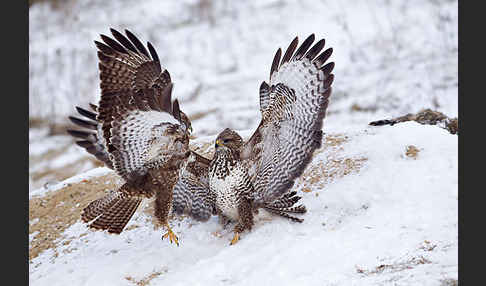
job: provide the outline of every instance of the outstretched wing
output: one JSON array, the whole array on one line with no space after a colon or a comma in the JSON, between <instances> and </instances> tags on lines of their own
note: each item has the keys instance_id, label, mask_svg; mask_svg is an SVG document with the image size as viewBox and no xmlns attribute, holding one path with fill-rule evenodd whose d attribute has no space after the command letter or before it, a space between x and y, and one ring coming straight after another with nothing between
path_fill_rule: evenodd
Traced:
<instances>
[{"instance_id":1,"label":"outstretched wing","mask_svg":"<svg viewBox=\"0 0 486 286\"><path fill-rule=\"evenodd\" d=\"M211 215L216 214L215 199L209 190L209 181L208 176L210 160L192 151L187 163L187 164L174 188L173 195L173 210L177 215L186 214L199 221L207 221Z\"/></svg>"},{"instance_id":2,"label":"outstretched wing","mask_svg":"<svg viewBox=\"0 0 486 286\"><path fill-rule=\"evenodd\" d=\"M98 51L100 78L101 81L100 86L102 95L115 92L124 91L137 91L149 88L156 88L163 90L171 84L171 80L169 72L161 67L159 58L157 53L149 41L147 45L150 55L145 47L135 35L129 31L125 29L126 37L114 29L110 29L114 39L104 35L100 35L103 42L95 41Z\"/></svg>"},{"instance_id":3,"label":"outstretched wing","mask_svg":"<svg viewBox=\"0 0 486 286\"><path fill-rule=\"evenodd\" d=\"M277 51L272 64L269 83L263 82L260 87L260 108L262 115L262 121L253 135L245 144L242 154L249 168L257 194L256 200L268 203L278 198L292 187L296 178L300 176L310 161L314 150L320 147L322 142L322 126L331 92L331 85L335 76L331 73L334 67L333 62L324 65L332 53L332 47L320 53L325 43L324 38L311 47L315 38L312 33L301 45L296 51L298 41L297 37L293 40L282 57L281 48Z\"/></svg>"},{"instance_id":4,"label":"outstretched wing","mask_svg":"<svg viewBox=\"0 0 486 286\"><path fill-rule=\"evenodd\" d=\"M131 32L125 30L127 37L111 28L114 39L101 34L104 43L95 41L98 51L100 75L101 98L99 104L97 120L102 124L102 132L110 159L116 172L128 181L132 181L152 168L170 160L171 156L187 148L188 140L186 132L187 125L182 121L178 101L171 101L172 85L168 71L161 68L158 55L152 45L148 41L147 45L149 52ZM176 144L173 137L186 138Z\"/></svg>"},{"instance_id":5,"label":"outstretched wing","mask_svg":"<svg viewBox=\"0 0 486 286\"><path fill-rule=\"evenodd\" d=\"M83 118L74 117L69 115L69 119L76 125L83 128L83 130L76 130L68 129L67 132L72 136L78 139L76 144L84 148L89 153L95 156L99 160L103 162L107 167L113 169L113 166L106 148L106 143L104 139L100 122L97 121L97 106L93 104L90 104L92 111L87 110L80 107L76 107L79 114L83 116Z\"/></svg>"}]
</instances>

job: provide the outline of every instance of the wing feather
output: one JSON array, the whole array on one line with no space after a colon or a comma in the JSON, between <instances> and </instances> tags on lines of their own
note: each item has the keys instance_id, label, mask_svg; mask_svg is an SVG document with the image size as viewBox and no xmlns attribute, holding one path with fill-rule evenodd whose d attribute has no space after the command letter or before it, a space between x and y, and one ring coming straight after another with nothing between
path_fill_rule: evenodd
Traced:
<instances>
[{"instance_id":1,"label":"wing feather","mask_svg":"<svg viewBox=\"0 0 486 286\"><path fill-rule=\"evenodd\" d=\"M169 138L174 131L177 124L182 125L180 108L177 100L172 101L172 84L169 72L161 67L158 56L152 45L148 43L149 52L135 35L129 31L125 30L126 36L115 30L110 29L114 39L104 35L100 35L103 43L95 41L98 51L100 74L101 97L98 110L97 121L101 123L102 133L106 143L106 150L110 155L110 159L116 172L126 180L131 181L147 172L149 167L156 167L171 154L180 151ZM184 149L188 149L186 143Z\"/></svg>"},{"instance_id":2,"label":"wing feather","mask_svg":"<svg viewBox=\"0 0 486 286\"><path fill-rule=\"evenodd\" d=\"M332 53L332 47L321 53L325 44L325 39L320 40L312 46L316 36L312 34L297 48L298 41L297 37L292 41L285 53L280 64L275 65L278 52L272 64L270 82L260 85L260 107L262 114L262 121L252 137L245 143L242 154L248 165L255 165L249 173L254 179L257 203L268 203L276 200L288 191L293 185L296 178L300 176L311 160L313 152L322 145L322 127L327 108L334 75L331 73L334 67L334 63L324 64Z\"/></svg>"},{"instance_id":3,"label":"wing feather","mask_svg":"<svg viewBox=\"0 0 486 286\"><path fill-rule=\"evenodd\" d=\"M96 120L97 114L97 106L93 104L90 104L92 111L87 110L80 107L76 107L77 112L86 118L85 120L70 120L77 126L88 129L76 130L68 129L67 132L72 136L78 139L83 139L81 140L77 140L76 144L82 147L89 153L95 156L99 160L103 162L107 167L113 169L113 166L106 148L101 126L103 125ZM83 123L89 121L88 127ZM68 117L71 119L76 117ZM92 126L97 127L93 129Z\"/></svg>"},{"instance_id":4,"label":"wing feather","mask_svg":"<svg viewBox=\"0 0 486 286\"><path fill-rule=\"evenodd\" d=\"M216 214L215 198L210 191L208 176L210 160L192 151L187 164L174 188L173 203L173 210L177 215L185 214L199 221L207 221L211 215Z\"/></svg>"}]
</instances>

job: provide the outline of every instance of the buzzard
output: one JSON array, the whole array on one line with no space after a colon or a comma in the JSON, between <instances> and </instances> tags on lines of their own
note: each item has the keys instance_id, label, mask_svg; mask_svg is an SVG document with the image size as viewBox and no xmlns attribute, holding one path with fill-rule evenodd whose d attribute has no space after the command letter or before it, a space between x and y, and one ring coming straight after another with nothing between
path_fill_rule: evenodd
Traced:
<instances>
[{"instance_id":1,"label":"buzzard","mask_svg":"<svg viewBox=\"0 0 486 286\"><path fill-rule=\"evenodd\" d=\"M251 230L253 223L253 213L261 208L300 223L302 219L291 216L290 213L306 213L304 205L292 206L301 198L290 190L296 178L300 176L311 160L313 152L322 145L322 126L331 93L331 87L334 77L332 73L334 62L326 63L333 51L331 47L320 53L326 44L323 38L311 47L316 37L312 33L297 50L298 40L297 36L290 44L283 57L280 48L276 52L271 69L269 83L263 82L260 87L260 109L262 116L260 124L248 141L244 142L241 136L233 130L226 129L217 136L215 144L215 154L209 166L208 182L206 191L199 183L197 194L205 194L197 196L198 209L203 208L207 213L211 212L219 214L222 221L236 221L233 238L230 244L235 244L244 230ZM192 196L186 194L185 201L179 199L178 204L193 204Z\"/></svg>"},{"instance_id":2,"label":"buzzard","mask_svg":"<svg viewBox=\"0 0 486 286\"><path fill-rule=\"evenodd\" d=\"M77 107L78 112L85 118L70 117L71 121L86 129L82 130L67 130L71 135L81 139L77 143L114 170L125 181L120 187L101 198L92 202L83 210L82 219L92 228L107 230L112 233L120 233L133 215L143 198L155 197L155 216L161 224L167 228L167 233L162 236L179 245L177 237L171 229L168 222L168 216L171 210L174 185L178 182L179 174L187 168L190 161L192 166L199 162L206 165L210 161L188 149L189 134L192 129L190 119L181 111L177 100L171 101L172 84L169 72L161 67L158 55L150 42L146 42L148 50L130 31L126 30L126 36L111 28L114 39L104 35L100 35L103 42L95 41L98 51L101 94L99 106L91 105L92 111Z\"/></svg>"},{"instance_id":3,"label":"buzzard","mask_svg":"<svg viewBox=\"0 0 486 286\"><path fill-rule=\"evenodd\" d=\"M177 243L177 238L171 230L166 218L171 209L178 214L187 214L199 221L206 221L213 215L219 215L221 222L237 221L231 245L239 241L239 234L253 225L253 214L261 208L299 223L304 220L290 215L306 213L304 205L294 206L301 198L291 188L311 160L314 150L322 145L322 125L331 92L333 62L325 64L332 53L332 47L322 52L325 43L324 38L311 47L315 37L312 33L297 50L298 37L293 40L282 58L281 48L276 52L271 69L269 83L263 82L260 87L260 109L262 116L260 125L246 143L234 130L226 129L218 135L215 145L215 156L210 160L188 149L191 126L189 119L180 109L177 100L171 102L172 85L168 71L161 68L157 54L151 44L147 43L149 53L132 33L125 31L128 39L114 29L110 30L117 41L101 34L104 43L97 42L102 93L99 106L91 104L91 111L76 106L77 112L85 118L70 117L71 121L86 130L67 130L71 135L80 139L76 143L117 172L127 182L114 192L89 204L83 211L82 219L92 227L120 233L144 197L156 197L155 215L169 230L164 236Z\"/></svg>"}]
</instances>

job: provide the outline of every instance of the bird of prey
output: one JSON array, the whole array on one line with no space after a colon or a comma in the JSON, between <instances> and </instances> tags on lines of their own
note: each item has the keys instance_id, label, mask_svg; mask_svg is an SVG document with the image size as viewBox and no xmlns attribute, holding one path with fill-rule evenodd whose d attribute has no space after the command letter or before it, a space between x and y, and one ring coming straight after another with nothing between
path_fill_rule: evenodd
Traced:
<instances>
[{"instance_id":1,"label":"bird of prey","mask_svg":"<svg viewBox=\"0 0 486 286\"><path fill-rule=\"evenodd\" d=\"M321 146L323 121L331 92L333 62L324 65L333 52L331 47L320 53L324 47L324 38L311 47L315 39L314 35L309 36L297 50L298 38L294 39L281 59L281 48L276 52L271 69L269 83L263 82L260 87L260 109L262 116L260 124L249 140L245 142L236 132L226 129L217 136L214 159L210 160L190 150L188 144L189 119L179 108L177 101L170 105L172 85L167 70L162 70L156 53L151 44L147 43L152 59L144 47L132 33L126 31L129 40L112 28L112 34L118 42L106 36L101 36L105 44L96 41L99 51L102 94L99 107L91 105L92 112L76 106L78 113L87 119L69 117L74 123L92 131L68 131L72 136L83 139L76 142L128 181L115 192L93 202L84 209L83 220L87 222L97 218L90 226L118 233L123 229L143 197L156 196L156 216L168 229L166 236L178 242L167 223L167 216L172 198L172 211L178 214L186 214L200 221L206 221L213 215L218 214L222 222L236 221L231 245L239 241L239 234L253 225L253 214L261 208L299 223L304 220L290 215L294 213L306 213L304 205L294 206L301 198L291 189L296 178L300 176L312 158L313 151ZM161 135L157 130L161 119L139 116L146 110L155 114L166 111L164 115L172 115L179 123L172 123L180 136ZM128 124L120 128L118 123L136 119L136 122L144 120L144 132L138 130L143 124ZM137 204L129 208L125 202L112 202L116 199L137 200ZM104 110L119 110L118 106L133 111L137 114L108 112ZM164 162L155 166L145 159L148 155ZM163 106L156 111L151 107L156 105L151 98L158 99ZM113 213L124 214L121 223L114 219ZM108 109L106 102L117 98L117 104ZM132 166L131 172L120 170L119 166ZM117 132L124 129L126 137L121 140ZM130 186L130 192L124 191L124 185ZM124 159L129 157L132 161L120 163ZM164 155L156 156L161 150L165 150ZM131 144L119 144L120 140ZM141 98L146 105L139 104ZM138 168L133 168L133 160Z\"/></svg>"},{"instance_id":2,"label":"bird of prey","mask_svg":"<svg viewBox=\"0 0 486 286\"><path fill-rule=\"evenodd\" d=\"M77 107L78 112L85 118L70 117L71 121L86 129L82 130L67 130L71 135L81 139L77 143L114 170L125 181L120 187L101 198L94 201L84 208L82 215L83 221L90 222L89 226L98 229L107 230L112 233L120 233L126 225L143 199L155 197L155 216L161 224L167 228L167 233L162 236L179 245L178 239L169 225L168 216L171 211L174 185L178 182L179 174L185 170L191 161L191 166L197 166L200 161L205 167L209 163L207 159L189 150L189 134L192 129L189 118L180 110L178 100L172 101L171 96L173 84L168 71L162 68L157 53L150 42L146 42L148 50L131 31L125 30L126 36L111 28L114 39L101 34L102 42L94 41L98 49L101 95L99 106L91 105L92 111Z\"/></svg>"},{"instance_id":3,"label":"bird of prey","mask_svg":"<svg viewBox=\"0 0 486 286\"><path fill-rule=\"evenodd\" d=\"M320 53L326 44L323 38L311 47L316 37L312 33L297 50L298 40L297 36L291 43L283 56L280 48L276 52L271 69L269 82L263 82L260 87L260 109L262 116L261 122L249 140L245 142L239 134L227 128L217 136L215 144L215 154L210 163L207 186L197 185L197 211L217 212L223 221L235 221L234 234L231 244L235 244L244 230L251 230L253 223L253 213L261 208L300 223L303 220L292 216L288 213L306 213L304 205L293 206L300 198L295 191L290 191L296 178L300 176L311 160L314 151L322 145L322 126L331 93L331 87L334 77L332 73L334 62L326 63L333 51L331 47ZM176 211L194 203L189 195L183 196L184 188L179 191Z\"/></svg>"}]
</instances>

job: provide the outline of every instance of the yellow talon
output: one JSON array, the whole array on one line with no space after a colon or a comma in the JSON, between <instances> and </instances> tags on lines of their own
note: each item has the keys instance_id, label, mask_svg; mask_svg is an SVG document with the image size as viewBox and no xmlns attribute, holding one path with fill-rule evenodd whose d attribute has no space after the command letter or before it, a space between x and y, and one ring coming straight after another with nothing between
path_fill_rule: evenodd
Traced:
<instances>
[{"instance_id":1,"label":"yellow talon","mask_svg":"<svg viewBox=\"0 0 486 286\"><path fill-rule=\"evenodd\" d=\"M169 238L170 242L175 242L178 247L179 245L178 238L175 234L171 229L169 225L166 226L168 230L167 233L162 236L162 239L167 238Z\"/></svg>"},{"instance_id":2,"label":"yellow talon","mask_svg":"<svg viewBox=\"0 0 486 286\"><path fill-rule=\"evenodd\" d=\"M239 241L239 233L237 232L235 232L234 236L230 243L230 245L234 245L235 244Z\"/></svg>"}]
</instances>

